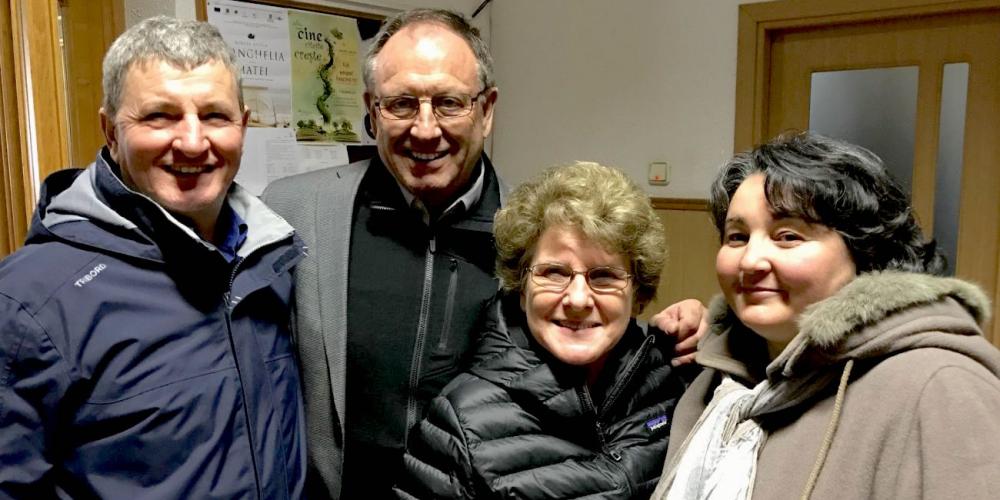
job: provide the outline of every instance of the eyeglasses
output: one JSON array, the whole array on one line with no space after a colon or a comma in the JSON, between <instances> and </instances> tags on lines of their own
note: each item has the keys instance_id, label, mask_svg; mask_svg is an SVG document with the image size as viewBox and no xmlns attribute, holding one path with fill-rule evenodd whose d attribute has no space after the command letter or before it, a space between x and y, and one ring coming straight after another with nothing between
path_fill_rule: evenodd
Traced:
<instances>
[{"instance_id":1,"label":"eyeglasses","mask_svg":"<svg viewBox=\"0 0 1000 500\"><path fill-rule=\"evenodd\" d=\"M422 102L429 101L435 116L440 119L445 118L456 118L470 115L474 103L491 89L487 88L472 96L465 94L443 94L430 97L419 97L408 95L386 96L376 100L375 105L382 117L391 120L405 120L412 119L417 116Z\"/></svg>"},{"instance_id":2,"label":"eyeglasses","mask_svg":"<svg viewBox=\"0 0 1000 500\"><path fill-rule=\"evenodd\" d=\"M576 271L564 264L554 263L544 263L531 266L524 272L530 273L532 282L539 287L554 291L564 291L578 274L583 275L588 285L594 292L603 293L611 293L624 290L633 276L623 269L615 267L596 267L581 271Z\"/></svg>"}]
</instances>

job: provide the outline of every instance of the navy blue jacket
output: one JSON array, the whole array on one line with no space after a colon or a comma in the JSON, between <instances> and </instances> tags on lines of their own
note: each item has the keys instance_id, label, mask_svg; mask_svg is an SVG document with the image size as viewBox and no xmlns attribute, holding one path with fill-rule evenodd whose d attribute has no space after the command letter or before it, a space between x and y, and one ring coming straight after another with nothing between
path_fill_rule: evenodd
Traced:
<instances>
[{"instance_id":1,"label":"navy blue jacket","mask_svg":"<svg viewBox=\"0 0 1000 500\"><path fill-rule=\"evenodd\" d=\"M116 168L104 150L87 170L60 171L47 178L25 247L0 263L0 498L293 498L301 497L305 470L304 423L299 376L289 331L291 269L304 255L303 246L289 225L235 184L226 201L248 225L247 238L233 263L150 199L128 190L113 172Z\"/></svg>"}]
</instances>

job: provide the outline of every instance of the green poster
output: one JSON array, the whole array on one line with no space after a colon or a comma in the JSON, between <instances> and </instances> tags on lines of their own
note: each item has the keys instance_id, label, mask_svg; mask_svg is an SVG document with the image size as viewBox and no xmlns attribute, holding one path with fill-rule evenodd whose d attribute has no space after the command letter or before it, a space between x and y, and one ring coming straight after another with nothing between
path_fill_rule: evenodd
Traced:
<instances>
[{"instance_id":1,"label":"green poster","mask_svg":"<svg viewBox=\"0 0 1000 500\"><path fill-rule=\"evenodd\" d=\"M330 15L309 13L289 10L292 87L292 119L298 141L317 142L360 142L357 132L362 125L365 112L363 101L363 81L358 52L360 43L360 37L355 19Z\"/></svg>"}]
</instances>

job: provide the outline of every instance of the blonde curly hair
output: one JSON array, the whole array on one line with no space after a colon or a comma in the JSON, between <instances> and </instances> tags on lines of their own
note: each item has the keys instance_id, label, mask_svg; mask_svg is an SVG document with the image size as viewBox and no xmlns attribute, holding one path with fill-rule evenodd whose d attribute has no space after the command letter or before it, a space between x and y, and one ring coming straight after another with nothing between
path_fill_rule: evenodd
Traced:
<instances>
[{"instance_id":1,"label":"blonde curly hair","mask_svg":"<svg viewBox=\"0 0 1000 500\"><path fill-rule=\"evenodd\" d=\"M524 285L524 272L531 262L539 238L547 228L559 226L577 229L586 237L597 242L607 251L619 254L630 264L633 289L635 293L633 315L638 314L654 298L667 252L663 226L647 195L620 170L591 162L577 162L573 164L549 168L535 179L519 186L511 194L505 207L495 214L494 230L497 252L496 271L504 291L521 293Z\"/></svg>"}]
</instances>

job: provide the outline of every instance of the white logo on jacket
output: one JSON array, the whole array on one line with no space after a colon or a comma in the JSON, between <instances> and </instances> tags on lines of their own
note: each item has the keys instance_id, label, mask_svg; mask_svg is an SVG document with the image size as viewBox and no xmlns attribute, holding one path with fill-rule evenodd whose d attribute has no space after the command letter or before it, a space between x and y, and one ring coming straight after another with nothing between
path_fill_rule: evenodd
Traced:
<instances>
[{"instance_id":1,"label":"white logo on jacket","mask_svg":"<svg viewBox=\"0 0 1000 500\"><path fill-rule=\"evenodd\" d=\"M104 264L100 263L82 277L75 281L74 286L79 288L83 286L93 280L100 273L108 267Z\"/></svg>"}]
</instances>

